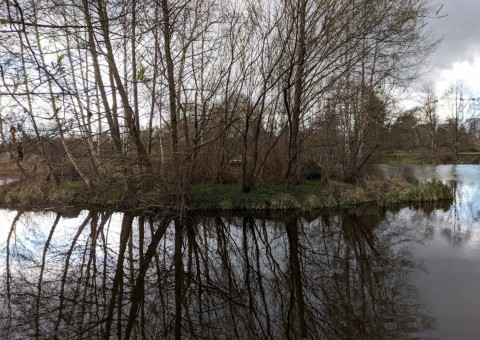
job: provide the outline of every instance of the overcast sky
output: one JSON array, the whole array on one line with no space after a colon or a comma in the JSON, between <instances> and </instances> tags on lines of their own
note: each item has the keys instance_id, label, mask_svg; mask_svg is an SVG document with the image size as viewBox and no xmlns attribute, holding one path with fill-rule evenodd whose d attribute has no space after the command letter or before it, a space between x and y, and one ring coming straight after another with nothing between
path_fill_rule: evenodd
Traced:
<instances>
[{"instance_id":1,"label":"overcast sky","mask_svg":"<svg viewBox=\"0 0 480 340\"><path fill-rule=\"evenodd\" d=\"M476 97L480 97L480 0L436 0L444 5L440 13L447 16L437 20L432 20L430 28L434 35L442 39L437 49L431 56L430 64L432 71L428 76L435 84L439 95L448 87L448 84L456 80L463 80L472 91L472 94Z\"/></svg>"}]
</instances>

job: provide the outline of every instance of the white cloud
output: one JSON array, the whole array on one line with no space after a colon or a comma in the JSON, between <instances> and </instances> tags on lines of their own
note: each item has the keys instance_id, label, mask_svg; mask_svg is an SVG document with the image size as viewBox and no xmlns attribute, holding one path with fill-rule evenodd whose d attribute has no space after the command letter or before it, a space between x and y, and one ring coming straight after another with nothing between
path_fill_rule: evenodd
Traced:
<instances>
[{"instance_id":1,"label":"white cloud","mask_svg":"<svg viewBox=\"0 0 480 340\"><path fill-rule=\"evenodd\" d=\"M480 54L470 60L466 60L458 62L454 62L450 68L439 70L436 73L435 85L437 93L440 95L453 83L458 80L463 81L471 91L474 97L480 97Z\"/></svg>"}]
</instances>

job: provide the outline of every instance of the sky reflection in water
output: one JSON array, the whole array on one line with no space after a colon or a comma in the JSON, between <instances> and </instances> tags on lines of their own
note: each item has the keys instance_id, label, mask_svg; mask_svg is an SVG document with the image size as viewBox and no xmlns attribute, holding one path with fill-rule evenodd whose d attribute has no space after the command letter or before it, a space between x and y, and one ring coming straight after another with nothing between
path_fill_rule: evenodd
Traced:
<instances>
[{"instance_id":1,"label":"sky reflection in water","mask_svg":"<svg viewBox=\"0 0 480 340\"><path fill-rule=\"evenodd\" d=\"M480 283L480 165L450 165L428 166L421 165L387 166L383 165L380 170L386 175L397 173L410 178L416 178L423 180L432 178L453 184L456 191L455 199L453 203L446 211L438 210L433 211L424 218L413 223L415 228L426 231L422 244L413 243L410 248L417 259L423 262L424 271L413 272L412 281L418 290L421 300L429 306L431 316L436 320L436 331L426 333L429 337L445 339L478 339L480 332L480 292L478 288ZM415 212L412 210L407 213L414 216Z\"/></svg>"}]
</instances>

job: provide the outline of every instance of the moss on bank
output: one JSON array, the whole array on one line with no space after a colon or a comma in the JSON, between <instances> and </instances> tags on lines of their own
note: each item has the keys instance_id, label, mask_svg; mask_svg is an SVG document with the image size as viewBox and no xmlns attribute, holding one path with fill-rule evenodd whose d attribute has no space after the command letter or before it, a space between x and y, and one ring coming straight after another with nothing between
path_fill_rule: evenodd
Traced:
<instances>
[{"instance_id":1,"label":"moss on bank","mask_svg":"<svg viewBox=\"0 0 480 340\"><path fill-rule=\"evenodd\" d=\"M394 179L368 179L359 184L352 184L332 181L326 186L317 181L308 181L287 188L281 185L273 185L256 188L249 193L243 193L237 184L196 183L192 186L186 202L188 210L244 210L256 211L289 210L310 211L322 208L345 207L376 201L381 207L406 202L429 202L453 198L453 192L449 186L437 181L424 183L420 182L408 183L402 179ZM168 194L150 185L134 187L127 190L120 184L112 183L102 188L90 189L82 182L68 181L55 186L51 183L21 182L0 186L0 204L15 206L74 205L89 207L93 206L135 210L158 210L168 204Z\"/></svg>"}]
</instances>

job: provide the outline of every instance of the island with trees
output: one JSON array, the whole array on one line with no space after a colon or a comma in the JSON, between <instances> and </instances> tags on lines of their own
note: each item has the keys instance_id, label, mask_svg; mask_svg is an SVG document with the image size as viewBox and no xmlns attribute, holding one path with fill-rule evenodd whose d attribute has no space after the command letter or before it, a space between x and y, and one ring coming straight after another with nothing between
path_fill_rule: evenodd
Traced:
<instances>
[{"instance_id":1,"label":"island with trees","mask_svg":"<svg viewBox=\"0 0 480 340\"><path fill-rule=\"evenodd\" d=\"M401 1L302 0L270 1L165 0L149 1L94 1L8 0L0 6L0 176L16 181L0 186L0 201L7 204L71 203L147 209L311 209L376 201L382 205L405 201L435 200L453 197L449 187L441 183L413 183L375 178L370 175L371 164L404 157L413 151L429 157L428 162L461 161L466 152L478 151L478 122L472 113L474 101L469 101L463 84L454 84L448 95L451 115L441 123L436 109L443 99L427 89L423 103L415 110L403 111L399 105L400 94L423 73L426 59L438 42L429 34L427 22L438 15L439 8L425 0Z\"/></svg>"}]
</instances>

